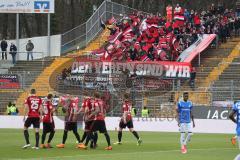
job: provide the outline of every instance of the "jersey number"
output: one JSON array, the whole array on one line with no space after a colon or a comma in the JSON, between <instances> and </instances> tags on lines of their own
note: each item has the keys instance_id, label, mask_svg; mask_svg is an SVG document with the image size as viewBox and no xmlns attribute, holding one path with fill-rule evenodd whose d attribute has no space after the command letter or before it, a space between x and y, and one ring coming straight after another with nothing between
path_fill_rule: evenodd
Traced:
<instances>
[{"instance_id":1,"label":"jersey number","mask_svg":"<svg viewBox=\"0 0 240 160\"><path fill-rule=\"evenodd\" d=\"M38 101L32 100L31 103L31 109L33 110L37 110L38 108Z\"/></svg>"}]
</instances>

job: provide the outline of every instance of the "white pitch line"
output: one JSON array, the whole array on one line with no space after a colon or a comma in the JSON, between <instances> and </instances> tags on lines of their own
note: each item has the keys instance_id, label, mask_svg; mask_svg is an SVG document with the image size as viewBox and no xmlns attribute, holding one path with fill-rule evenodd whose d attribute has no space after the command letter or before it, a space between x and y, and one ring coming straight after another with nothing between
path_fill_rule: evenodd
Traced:
<instances>
[{"instance_id":1,"label":"white pitch line","mask_svg":"<svg viewBox=\"0 0 240 160\"><path fill-rule=\"evenodd\" d=\"M179 152L180 154L180 150L179 149L177 150L165 150L155 151L139 152L120 153L108 154L98 154L90 155L92 154L86 155L81 155L77 154L79 155L67 156L58 156L54 157L38 158L32 158L16 159L12 158L14 159L8 158L10 159L4 159L7 160L43 160L41 159L48 160L60 159L67 158L76 158L80 157L79 158L83 157L102 156L111 156L122 155L137 154L144 153L144 154L161 153L175 152ZM214 150L238 150L235 148L199 148L197 149L189 149L189 151L197 151ZM109 152L111 152L110 150Z\"/></svg>"}]
</instances>

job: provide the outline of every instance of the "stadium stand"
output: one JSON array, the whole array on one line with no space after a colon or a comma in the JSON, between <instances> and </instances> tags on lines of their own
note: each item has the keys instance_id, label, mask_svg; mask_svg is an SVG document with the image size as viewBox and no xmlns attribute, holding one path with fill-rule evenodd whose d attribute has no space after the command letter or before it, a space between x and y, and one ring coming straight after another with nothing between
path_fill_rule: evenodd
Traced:
<instances>
[{"instance_id":1,"label":"stadium stand","mask_svg":"<svg viewBox=\"0 0 240 160\"><path fill-rule=\"evenodd\" d=\"M10 61L1 61L0 66L0 73L3 74L7 73L9 68L13 66L12 62Z\"/></svg>"},{"instance_id":2,"label":"stadium stand","mask_svg":"<svg viewBox=\"0 0 240 160\"><path fill-rule=\"evenodd\" d=\"M16 65L9 68L8 70L8 74L17 75L19 76L19 80L21 85L20 88L16 89L1 89L0 104L0 109L1 113L5 112L6 108L7 105L9 101L12 102L17 99L17 98L24 90L25 89L31 86L37 76L43 71L45 67L49 66L52 62L54 58L50 57L47 57L43 60L45 61L40 60L32 61L17 61ZM19 103L15 104L18 105L19 105Z\"/></svg>"},{"instance_id":3,"label":"stadium stand","mask_svg":"<svg viewBox=\"0 0 240 160\"><path fill-rule=\"evenodd\" d=\"M17 91L15 97L18 97L17 104L20 110L24 100L27 96L30 88L35 88L38 92L38 96L46 96L48 92L56 91L59 93L70 93L75 95L79 95L79 88L67 87L61 79L61 74L63 69L71 67L74 58L92 51L93 56L101 54L101 56L108 54L104 59L116 60L116 56L109 57L110 54L117 55L117 59L120 60L126 52L131 52L131 49L137 49L139 45L144 44L141 46L142 50L146 49L144 53L147 60L146 61L156 60L155 56L160 49L167 50L160 44L166 42L160 41L168 36L166 35L171 29L162 28L163 35L155 34L156 30L160 33L161 27L156 27L157 24L165 25L164 20L159 17L147 18L149 31L143 32L139 35L131 29L129 30L130 25L136 25L139 27L143 19L142 15L139 17L135 15L126 16L127 21L123 20L124 17L118 21L112 17L108 23L111 24L116 24L117 28L107 26L103 26L107 28L95 39L89 43L87 47L83 49L74 51L66 56L50 60L43 66L38 62L18 62L16 66L10 69L8 73L16 74L20 74L27 77L24 83L25 90ZM223 77L227 67L231 67L230 63L235 60L239 53L236 52L236 48L234 49L239 41L239 38L232 38L223 43L216 49L210 47L201 54L201 65L198 67L198 58L196 58L192 61L192 65L196 67L197 75L194 90L189 85L188 81L184 81L180 82L180 88L177 81L171 82L173 84L171 92L167 91L152 91L151 96L146 93L132 92L132 94L135 98L136 106L143 107L141 106L146 105L150 107L150 112L154 113L161 108L160 104L164 104L168 105L170 100L173 106L172 102L177 100L182 92L187 90L191 92L190 97L194 103L198 104L209 105L212 100L212 95L209 91L209 88L219 83L217 80ZM165 55L165 59L160 60L176 60L178 55L187 47L192 43L180 44L182 40L180 40L183 33L179 34L179 32L185 32L181 27L186 28L189 26L181 21L180 13L175 19L179 24L175 24L175 35L172 35L171 42L166 43L170 45L165 47L172 48L177 52L175 57L171 51L169 56ZM196 22L197 16L193 23L197 26L189 28L191 36L196 30L199 34L206 33L210 33L207 26L204 28L198 28L198 23ZM118 52L123 54L118 54L116 48L116 40L122 51ZM151 43L156 42L156 46L147 46L144 42ZM123 91L120 91L113 96L113 101L120 101L115 95ZM117 104L111 114L114 115L117 113ZM145 61L144 55L137 60ZM128 38L132 39L131 43L126 43ZM129 54L126 59L130 61L136 59L130 59ZM118 30L114 34L112 33L114 29ZM179 43L175 47L174 45L175 41ZM114 47L114 53L109 53L110 49L112 52ZM181 26L180 29L176 29L178 25ZM204 19L208 16L201 15ZM6 107L5 104L0 107L2 108ZM221 22L223 17L219 17ZM212 46L217 47L216 43ZM154 40L148 37L150 35ZM228 16L232 16L230 12ZM138 30L142 28L134 28ZM152 59L150 55L154 55ZM224 28L219 28L219 31ZM215 81L214 85L212 85L214 80ZM229 27L230 33L232 31ZM103 49L99 47L104 46ZM212 29L216 29L213 26ZM108 43L112 41L114 43Z\"/></svg>"},{"instance_id":4,"label":"stadium stand","mask_svg":"<svg viewBox=\"0 0 240 160\"><path fill-rule=\"evenodd\" d=\"M73 54L70 54L64 57L60 57L53 60L50 65L40 72L38 76L35 77L37 78L32 79L32 83L28 83L30 84L27 90L21 94L17 100L17 103L19 107L20 113L21 113L24 100L27 96L31 88L35 88L37 90L37 94L40 96L45 96L50 92L54 92L52 91L56 90L57 79L59 75L65 67L71 66L71 64L73 60L73 58L87 52L87 51L95 49L100 45L105 42L105 36L108 31L104 31L84 49L80 50ZM63 93L64 93L68 92L64 90Z\"/></svg>"},{"instance_id":5,"label":"stadium stand","mask_svg":"<svg viewBox=\"0 0 240 160\"><path fill-rule=\"evenodd\" d=\"M240 72L239 71L240 57L239 59L240 54L239 51L240 43L239 43L232 52L232 56L228 57L229 58L219 64L219 69L221 69L218 77L217 78L213 83L210 89L213 95L213 101L219 101L230 100L234 101L239 99L240 96L239 83L238 83L240 78L239 75Z\"/></svg>"}]
</instances>

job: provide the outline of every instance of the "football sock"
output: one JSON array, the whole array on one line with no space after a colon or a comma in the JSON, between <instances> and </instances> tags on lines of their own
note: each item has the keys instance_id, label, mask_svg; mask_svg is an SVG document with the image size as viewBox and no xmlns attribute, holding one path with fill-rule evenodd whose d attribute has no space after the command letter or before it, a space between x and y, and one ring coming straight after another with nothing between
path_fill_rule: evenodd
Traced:
<instances>
[{"instance_id":1,"label":"football sock","mask_svg":"<svg viewBox=\"0 0 240 160\"><path fill-rule=\"evenodd\" d=\"M237 137L238 144L239 146L239 150L240 148L240 137L238 136Z\"/></svg>"},{"instance_id":2,"label":"football sock","mask_svg":"<svg viewBox=\"0 0 240 160\"><path fill-rule=\"evenodd\" d=\"M73 132L78 142L79 144L80 142L80 136L78 132L76 131L78 130L73 130Z\"/></svg>"},{"instance_id":3,"label":"football sock","mask_svg":"<svg viewBox=\"0 0 240 160\"><path fill-rule=\"evenodd\" d=\"M67 138L68 132L69 131L64 130L63 138L62 143L63 144L65 144Z\"/></svg>"},{"instance_id":4,"label":"football sock","mask_svg":"<svg viewBox=\"0 0 240 160\"><path fill-rule=\"evenodd\" d=\"M86 131L84 131L81 141L81 143L86 139L87 135Z\"/></svg>"},{"instance_id":5,"label":"football sock","mask_svg":"<svg viewBox=\"0 0 240 160\"><path fill-rule=\"evenodd\" d=\"M193 133L190 132L186 134L188 135L187 136L184 142L185 145L189 142L191 138L191 134Z\"/></svg>"},{"instance_id":6,"label":"football sock","mask_svg":"<svg viewBox=\"0 0 240 160\"><path fill-rule=\"evenodd\" d=\"M28 130L24 130L24 135L26 142L26 144L30 144L29 139L29 135Z\"/></svg>"},{"instance_id":7,"label":"football sock","mask_svg":"<svg viewBox=\"0 0 240 160\"><path fill-rule=\"evenodd\" d=\"M86 143L85 141L85 146L88 146L89 141L91 140L93 136L92 137L92 132L88 132L87 134Z\"/></svg>"},{"instance_id":8,"label":"football sock","mask_svg":"<svg viewBox=\"0 0 240 160\"><path fill-rule=\"evenodd\" d=\"M94 135L93 141L94 139L94 145L96 146L98 139L98 133L96 132L95 131L93 135Z\"/></svg>"},{"instance_id":9,"label":"football sock","mask_svg":"<svg viewBox=\"0 0 240 160\"><path fill-rule=\"evenodd\" d=\"M132 133L137 139L138 141L139 137L139 136L137 132L135 131L132 132Z\"/></svg>"},{"instance_id":10,"label":"football sock","mask_svg":"<svg viewBox=\"0 0 240 160\"><path fill-rule=\"evenodd\" d=\"M122 136L122 131L118 131L118 142L121 142Z\"/></svg>"},{"instance_id":11,"label":"football sock","mask_svg":"<svg viewBox=\"0 0 240 160\"><path fill-rule=\"evenodd\" d=\"M44 144L46 136L46 132L43 132L42 135L41 140L41 144Z\"/></svg>"},{"instance_id":12,"label":"football sock","mask_svg":"<svg viewBox=\"0 0 240 160\"><path fill-rule=\"evenodd\" d=\"M53 139L55 132L56 131L52 131L52 133L51 131L48 139L48 143L51 143L52 138Z\"/></svg>"},{"instance_id":13,"label":"football sock","mask_svg":"<svg viewBox=\"0 0 240 160\"><path fill-rule=\"evenodd\" d=\"M39 145L39 132L37 132L35 133L36 143L36 147L40 146Z\"/></svg>"},{"instance_id":14,"label":"football sock","mask_svg":"<svg viewBox=\"0 0 240 160\"><path fill-rule=\"evenodd\" d=\"M107 132L103 135L105 135L106 140L108 144L108 146L111 146L110 141L110 137L108 133Z\"/></svg>"},{"instance_id":15,"label":"football sock","mask_svg":"<svg viewBox=\"0 0 240 160\"><path fill-rule=\"evenodd\" d=\"M181 146L186 144L184 144L185 140L185 133L183 132L181 132L180 141Z\"/></svg>"}]
</instances>

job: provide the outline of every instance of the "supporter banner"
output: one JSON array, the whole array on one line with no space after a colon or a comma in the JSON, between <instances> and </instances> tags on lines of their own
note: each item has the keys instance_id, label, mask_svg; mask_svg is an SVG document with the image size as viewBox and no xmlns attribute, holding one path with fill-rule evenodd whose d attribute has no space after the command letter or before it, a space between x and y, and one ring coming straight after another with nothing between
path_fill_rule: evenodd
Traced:
<instances>
[{"instance_id":1,"label":"supporter banner","mask_svg":"<svg viewBox=\"0 0 240 160\"><path fill-rule=\"evenodd\" d=\"M172 89L172 80L177 78L186 79L190 78L190 71L191 67L189 63L169 62L129 62L125 63L121 62L116 62L102 61L96 60L92 61L80 59L78 59L72 64L71 73L64 79L64 84L67 86L81 86L85 88L94 89L98 88L104 90L111 86L114 88L133 88L137 90L143 88L147 90L159 89L163 90L168 90Z\"/></svg>"},{"instance_id":2,"label":"supporter banner","mask_svg":"<svg viewBox=\"0 0 240 160\"><path fill-rule=\"evenodd\" d=\"M194 43L188 48L182 52L177 60L179 62L185 62L189 63L198 55L208 47L215 38L217 36L214 34L204 34L202 35L198 35L198 40Z\"/></svg>"},{"instance_id":3,"label":"supporter banner","mask_svg":"<svg viewBox=\"0 0 240 160\"><path fill-rule=\"evenodd\" d=\"M117 74L121 74L125 72L129 72L131 75L142 76L147 76L160 77L164 79L185 78L190 78L190 69L191 67L189 63L175 62L169 62L165 61L157 62L129 62L125 63L121 62L96 61L88 61L76 60L72 65L71 73L72 75L87 74L99 74L106 75Z\"/></svg>"},{"instance_id":4,"label":"supporter banner","mask_svg":"<svg viewBox=\"0 0 240 160\"><path fill-rule=\"evenodd\" d=\"M0 13L54 13L54 0L0 0Z\"/></svg>"},{"instance_id":5,"label":"supporter banner","mask_svg":"<svg viewBox=\"0 0 240 160\"><path fill-rule=\"evenodd\" d=\"M0 89L18 89L20 88L20 84L19 79L17 75L10 75L4 74L0 74Z\"/></svg>"},{"instance_id":6,"label":"supporter banner","mask_svg":"<svg viewBox=\"0 0 240 160\"><path fill-rule=\"evenodd\" d=\"M211 107L201 106L197 107L197 106L193 108L194 117L197 119L208 119L227 120L229 115L231 111L231 107L224 107L226 108L220 107Z\"/></svg>"}]
</instances>

